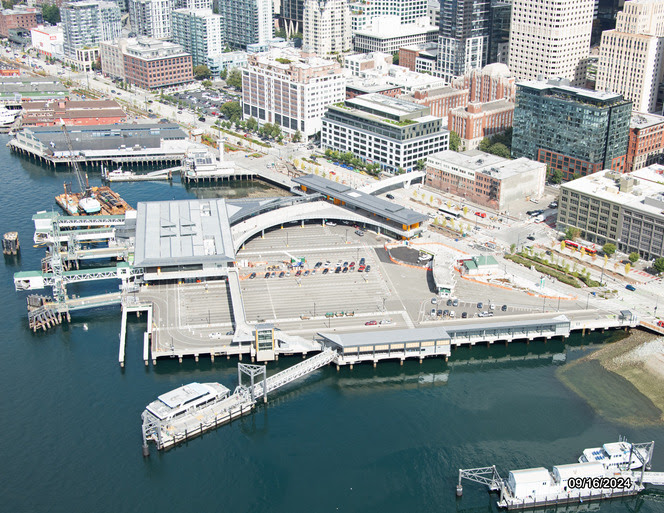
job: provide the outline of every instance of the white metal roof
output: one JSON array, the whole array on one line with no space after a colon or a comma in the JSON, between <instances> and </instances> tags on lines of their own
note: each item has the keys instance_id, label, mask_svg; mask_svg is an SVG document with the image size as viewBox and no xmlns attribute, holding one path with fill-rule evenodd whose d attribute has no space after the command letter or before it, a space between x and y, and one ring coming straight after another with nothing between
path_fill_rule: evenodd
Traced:
<instances>
[{"instance_id":1,"label":"white metal roof","mask_svg":"<svg viewBox=\"0 0 664 513\"><path fill-rule=\"evenodd\" d=\"M603 464L599 462L587 462L585 463L575 463L563 465L558 465L553 467L553 472L558 480L566 480L572 477L596 477L603 476L605 472L605 468Z\"/></svg>"},{"instance_id":2,"label":"white metal roof","mask_svg":"<svg viewBox=\"0 0 664 513\"><path fill-rule=\"evenodd\" d=\"M510 478L515 484L530 483L537 483L549 481L551 478L549 471L543 467L526 469L514 470L509 472Z\"/></svg>"}]
</instances>

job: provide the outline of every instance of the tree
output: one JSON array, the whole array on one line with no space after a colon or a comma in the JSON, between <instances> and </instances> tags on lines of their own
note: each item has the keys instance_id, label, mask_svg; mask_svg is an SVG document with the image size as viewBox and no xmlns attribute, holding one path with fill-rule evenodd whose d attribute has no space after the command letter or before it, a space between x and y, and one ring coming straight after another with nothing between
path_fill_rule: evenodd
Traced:
<instances>
[{"instance_id":1,"label":"tree","mask_svg":"<svg viewBox=\"0 0 664 513\"><path fill-rule=\"evenodd\" d=\"M575 227L569 226L565 231L565 238L569 240L574 240L580 236L580 229Z\"/></svg>"},{"instance_id":2,"label":"tree","mask_svg":"<svg viewBox=\"0 0 664 513\"><path fill-rule=\"evenodd\" d=\"M243 90L242 89L242 75L239 69L235 68L230 71L226 79L227 85L239 91Z\"/></svg>"},{"instance_id":3,"label":"tree","mask_svg":"<svg viewBox=\"0 0 664 513\"><path fill-rule=\"evenodd\" d=\"M44 21L48 22L49 24L54 25L60 22L61 20L59 7L54 4L44 4L42 7L42 14Z\"/></svg>"},{"instance_id":4,"label":"tree","mask_svg":"<svg viewBox=\"0 0 664 513\"><path fill-rule=\"evenodd\" d=\"M252 116L247 120L246 125L247 129L252 132L257 130L258 128L258 123L256 119Z\"/></svg>"},{"instance_id":5,"label":"tree","mask_svg":"<svg viewBox=\"0 0 664 513\"><path fill-rule=\"evenodd\" d=\"M489 148L491 147L491 140L487 137L486 137L480 141L478 148L481 151L485 152L489 152Z\"/></svg>"},{"instance_id":6,"label":"tree","mask_svg":"<svg viewBox=\"0 0 664 513\"><path fill-rule=\"evenodd\" d=\"M211 72L209 68L207 66L203 65L198 65L193 68L193 72L195 80L200 80L209 79L211 76Z\"/></svg>"},{"instance_id":7,"label":"tree","mask_svg":"<svg viewBox=\"0 0 664 513\"><path fill-rule=\"evenodd\" d=\"M395 65L399 65L399 51L397 51L393 53L392 58L392 63Z\"/></svg>"},{"instance_id":8,"label":"tree","mask_svg":"<svg viewBox=\"0 0 664 513\"><path fill-rule=\"evenodd\" d=\"M292 138L293 142L300 142L302 139L302 135L300 131L298 130L296 130L296 131Z\"/></svg>"},{"instance_id":9,"label":"tree","mask_svg":"<svg viewBox=\"0 0 664 513\"><path fill-rule=\"evenodd\" d=\"M555 170L550 170L548 174L549 178L549 181L554 184L559 184L561 183L563 179L563 175L562 171L558 169L553 169Z\"/></svg>"},{"instance_id":10,"label":"tree","mask_svg":"<svg viewBox=\"0 0 664 513\"><path fill-rule=\"evenodd\" d=\"M611 256L615 253L617 249L614 243L606 243L602 248L603 252L610 257Z\"/></svg>"},{"instance_id":11,"label":"tree","mask_svg":"<svg viewBox=\"0 0 664 513\"><path fill-rule=\"evenodd\" d=\"M283 29L276 29L274 32L274 37L276 38L280 38L287 39L287 35L285 30Z\"/></svg>"},{"instance_id":12,"label":"tree","mask_svg":"<svg viewBox=\"0 0 664 513\"><path fill-rule=\"evenodd\" d=\"M232 119L233 117L240 118L242 115L242 108L239 102L225 102L220 108L221 113L228 119Z\"/></svg>"},{"instance_id":13,"label":"tree","mask_svg":"<svg viewBox=\"0 0 664 513\"><path fill-rule=\"evenodd\" d=\"M415 166L418 171L421 171L425 169L426 165L426 161L425 159L421 159L417 161Z\"/></svg>"},{"instance_id":14,"label":"tree","mask_svg":"<svg viewBox=\"0 0 664 513\"><path fill-rule=\"evenodd\" d=\"M637 252L633 252L629 254L629 260L632 264L636 263L639 259L640 256L639 255Z\"/></svg>"},{"instance_id":15,"label":"tree","mask_svg":"<svg viewBox=\"0 0 664 513\"><path fill-rule=\"evenodd\" d=\"M660 257L655 260L653 264L654 269L659 273L663 273L664 271L664 257Z\"/></svg>"},{"instance_id":16,"label":"tree","mask_svg":"<svg viewBox=\"0 0 664 513\"><path fill-rule=\"evenodd\" d=\"M461 145L461 141L460 137L456 132L452 131L450 131L449 144L449 149L453 151L459 151L459 149Z\"/></svg>"},{"instance_id":17,"label":"tree","mask_svg":"<svg viewBox=\"0 0 664 513\"><path fill-rule=\"evenodd\" d=\"M511 158L511 153L508 147L501 143L498 143L491 145L488 151L490 153L498 156L504 158Z\"/></svg>"},{"instance_id":18,"label":"tree","mask_svg":"<svg viewBox=\"0 0 664 513\"><path fill-rule=\"evenodd\" d=\"M220 76L221 80L226 80L228 76L228 72L225 68L220 71Z\"/></svg>"},{"instance_id":19,"label":"tree","mask_svg":"<svg viewBox=\"0 0 664 513\"><path fill-rule=\"evenodd\" d=\"M207 80L203 80L201 84L206 89L208 89L212 87L212 83L211 81L206 79Z\"/></svg>"},{"instance_id":20,"label":"tree","mask_svg":"<svg viewBox=\"0 0 664 513\"><path fill-rule=\"evenodd\" d=\"M516 244L514 243L513 242L510 246L510 253L514 253L516 248Z\"/></svg>"}]
</instances>

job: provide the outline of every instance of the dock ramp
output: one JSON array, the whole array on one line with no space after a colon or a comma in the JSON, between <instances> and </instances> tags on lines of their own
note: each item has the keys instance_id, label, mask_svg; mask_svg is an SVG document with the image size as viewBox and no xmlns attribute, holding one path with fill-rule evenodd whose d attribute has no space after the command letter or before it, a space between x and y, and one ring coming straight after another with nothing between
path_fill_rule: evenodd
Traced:
<instances>
[{"instance_id":1,"label":"dock ramp","mask_svg":"<svg viewBox=\"0 0 664 513\"><path fill-rule=\"evenodd\" d=\"M649 484L659 486L664 486L664 472L650 472L648 471L643 473L642 484ZM634 473L639 479L640 479L640 473Z\"/></svg>"}]
</instances>

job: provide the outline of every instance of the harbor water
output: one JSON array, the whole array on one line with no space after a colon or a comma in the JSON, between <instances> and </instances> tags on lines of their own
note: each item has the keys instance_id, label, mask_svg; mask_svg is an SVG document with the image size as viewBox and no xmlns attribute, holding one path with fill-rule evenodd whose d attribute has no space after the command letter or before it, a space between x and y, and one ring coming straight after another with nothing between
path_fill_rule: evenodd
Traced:
<instances>
[{"instance_id":1,"label":"harbor water","mask_svg":"<svg viewBox=\"0 0 664 513\"><path fill-rule=\"evenodd\" d=\"M1 305L4 322L0 344L0 453L2 461L0 496L3 511L36 512L232 511L237 512L400 512L496 511L495 498L479 485L466 483L462 499L454 497L458 469L496 464L504 476L508 470L575 462L582 449L627 436L632 441L656 441L653 470L664 471L664 425L630 426L615 424L599 416L555 377L561 355L576 359L610 337L610 333L571 337L566 344L560 341L456 350L447 364L441 360L371 365L340 369L325 368L277 393L254 413L170 451L142 458L140 412L158 395L190 381L218 381L233 389L237 381L237 360L163 361L145 368L141 359L144 318L130 320L125 370L118 368L119 307L74 314L72 322L35 335L28 330L24 294L14 292L12 278L15 271L39 269L44 249L32 247L32 216L36 211L55 208L53 196L62 191L63 180L77 182L69 172L53 170L9 153L4 135L0 139L0 233L17 230L21 241L21 256L6 258L0 267ZM234 197L268 195L271 188L254 183L185 189L177 183L125 183L112 185L132 206L143 200L165 200L215 195ZM567 508L562 511L585 511L654 513L664 511L664 492L649 491L638 497ZM114 291L115 282L86 285L86 292ZM268 369L286 368L300 359L282 359ZM98 185L100 176L90 173L90 181Z\"/></svg>"}]
</instances>

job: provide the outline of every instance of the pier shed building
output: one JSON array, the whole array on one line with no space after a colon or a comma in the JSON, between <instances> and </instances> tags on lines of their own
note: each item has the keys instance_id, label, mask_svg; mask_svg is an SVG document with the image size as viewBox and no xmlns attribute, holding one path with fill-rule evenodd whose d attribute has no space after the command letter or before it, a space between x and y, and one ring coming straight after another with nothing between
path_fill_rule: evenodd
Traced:
<instances>
[{"instance_id":1,"label":"pier shed building","mask_svg":"<svg viewBox=\"0 0 664 513\"><path fill-rule=\"evenodd\" d=\"M208 200L194 200L147 202L138 202L136 220L136 236L134 260L134 266L143 268L145 281L149 283L170 280L192 281L209 278L219 278L228 275L227 267L235 258L234 249L226 203L224 199L210 199Z\"/></svg>"},{"instance_id":2,"label":"pier shed building","mask_svg":"<svg viewBox=\"0 0 664 513\"><path fill-rule=\"evenodd\" d=\"M343 365L364 362L374 362L386 359L398 359L402 361L407 358L417 358L421 361L424 357L442 356L447 359L450 354L450 337L445 329L440 327L429 327L425 328L383 330L369 333L365 331L352 333L317 333L323 340L323 345L337 351L337 365Z\"/></svg>"}]
</instances>

